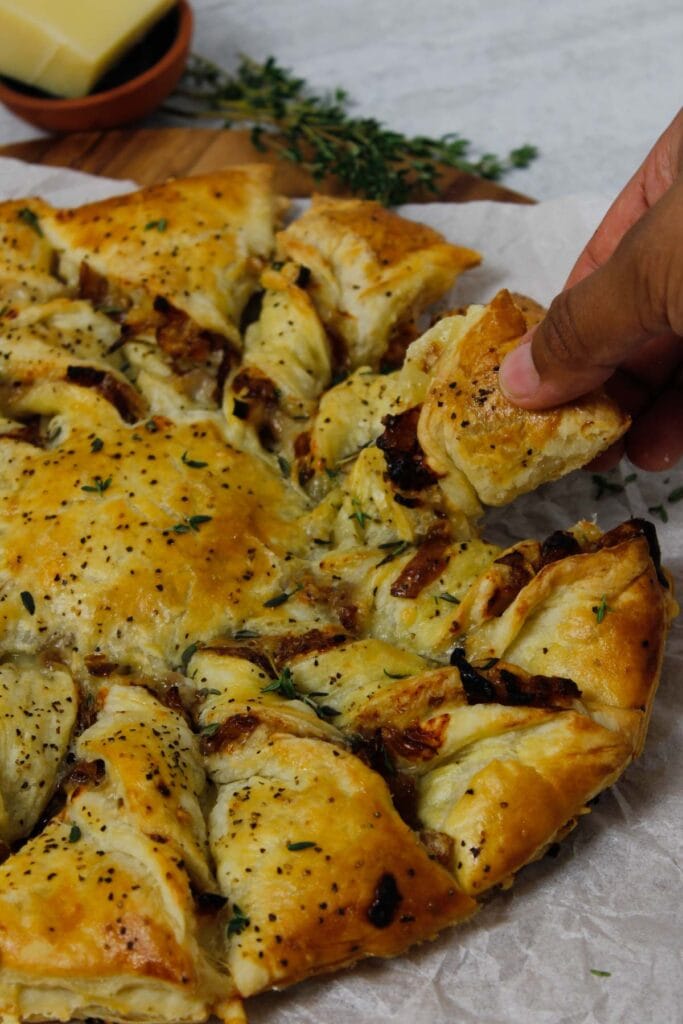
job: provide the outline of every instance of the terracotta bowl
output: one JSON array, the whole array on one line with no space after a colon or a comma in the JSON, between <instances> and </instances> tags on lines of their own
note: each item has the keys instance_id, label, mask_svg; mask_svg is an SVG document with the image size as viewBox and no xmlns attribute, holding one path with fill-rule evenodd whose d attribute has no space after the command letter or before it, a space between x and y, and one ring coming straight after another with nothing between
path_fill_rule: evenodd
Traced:
<instances>
[{"instance_id":1,"label":"terracotta bowl","mask_svg":"<svg viewBox=\"0 0 683 1024\"><path fill-rule=\"evenodd\" d=\"M177 84L185 67L192 35L193 17L188 0L180 1L98 84L93 93L81 98L59 99L12 80L0 78L0 101L21 118L49 132L67 132L97 130L117 127L143 118L161 104Z\"/></svg>"}]
</instances>

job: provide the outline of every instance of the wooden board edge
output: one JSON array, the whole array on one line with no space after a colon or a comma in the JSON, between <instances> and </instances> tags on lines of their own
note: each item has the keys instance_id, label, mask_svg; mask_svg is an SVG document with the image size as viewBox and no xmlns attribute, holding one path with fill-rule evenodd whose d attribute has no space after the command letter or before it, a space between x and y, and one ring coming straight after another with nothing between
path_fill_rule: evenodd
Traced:
<instances>
[{"instance_id":1,"label":"wooden board edge","mask_svg":"<svg viewBox=\"0 0 683 1024\"><path fill-rule=\"evenodd\" d=\"M299 167L278 159L271 153L258 151L252 146L249 130L186 128L131 128L102 132L89 132L47 137L0 147L0 155L42 165L67 168L118 179L130 179L142 186L158 183L172 177L191 176L245 163L264 162L274 165L276 190L290 197L306 197L315 192L336 195L348 194L333 177L318 183ZM532 204L533 199L497 183L444 167L438 193L421 193L414 201L463 202L482 199L519 204Z\"/></svg>"}]
</instances>

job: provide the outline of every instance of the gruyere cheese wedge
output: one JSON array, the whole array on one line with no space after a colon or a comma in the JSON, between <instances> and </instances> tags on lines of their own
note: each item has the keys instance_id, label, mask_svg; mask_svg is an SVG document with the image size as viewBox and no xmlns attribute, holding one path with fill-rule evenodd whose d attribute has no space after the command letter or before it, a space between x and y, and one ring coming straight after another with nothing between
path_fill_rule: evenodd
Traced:
<instances>
[{"instance_id":1,"label":"gruyere cheese wedge","mask_svg":"<svg viewBox=\"0 0 683 1024\"><path fill-rule=\"evenodd\" d=\"M9 76L58 96L75 97L86 95L102 75L165 13L174 5L175 0L117 0L113 4L106 0L92 0L87 5L78 0L0 0L0 73Z\"/></svg>"}]
</instances>

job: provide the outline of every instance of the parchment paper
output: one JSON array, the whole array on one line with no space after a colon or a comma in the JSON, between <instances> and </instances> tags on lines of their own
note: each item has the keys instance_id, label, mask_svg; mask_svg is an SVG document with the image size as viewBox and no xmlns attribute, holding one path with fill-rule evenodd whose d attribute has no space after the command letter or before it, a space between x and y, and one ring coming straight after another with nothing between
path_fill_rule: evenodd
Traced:
<instances>
[{"instance_id":1,"label":"parchment paper","mask_svg":"<svg viewBox=\"0 0 683 1024\"><path fill-rule=\"evenodd\" d=\"M674 625L645 751L562 845L559 855L524 869L511 892L494 897L473 920L404 957L388 962L367 961L352 970L252 1000L248 1007L252 1024L619 1024L679 1024L683 1019L683 688L683 626ZM546 304L561 286L575 258L607 207L606 198L577 196L527 207L485 202L457 205L408 206L404 213L440 229L452 241L479 249L485 255L485 265L461 278L448 301L454 304L487 300L501 286L522 291ZM517 501L512 508L488 512L484 533L503 544L526 536L539 538L593 514L605 530L631 515L645 515L656 521L666 564L683 584L683 501L670 503L666 497L683 484L681 468L666 474L638 474L622 491L596 500L590 473L580 472ZM0 160L0 197L40 194L52 202L67 205L126 191L131 186L55 169L31 168L15 161ZM625 463L608 478L618 484L634 469ZM660 513L647 510L662 505L669 522L662 522Z\"/></svg>"}]
</instances>

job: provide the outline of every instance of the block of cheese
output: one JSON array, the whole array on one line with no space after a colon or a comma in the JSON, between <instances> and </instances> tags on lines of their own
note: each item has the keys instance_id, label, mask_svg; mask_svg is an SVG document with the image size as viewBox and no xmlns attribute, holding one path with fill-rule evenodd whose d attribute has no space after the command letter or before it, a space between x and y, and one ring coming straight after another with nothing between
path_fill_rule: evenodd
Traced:
<instances>
[{"instance_id":1,"label":"block of cheese","mask_svg":"<svg viewBox=\"0 0 683 1024\"><path fill-rule=\"evenodd\" d=\"M0 0L0 74L6 75L60 97L77 97L86 95L98 80L161 17L174 5L175 0L73 0Z\"/></svg>"}]
</instances>

